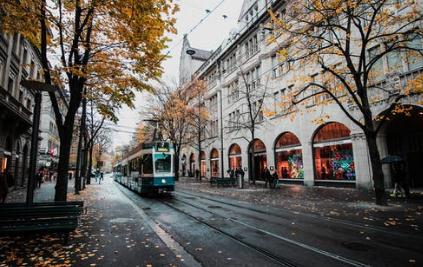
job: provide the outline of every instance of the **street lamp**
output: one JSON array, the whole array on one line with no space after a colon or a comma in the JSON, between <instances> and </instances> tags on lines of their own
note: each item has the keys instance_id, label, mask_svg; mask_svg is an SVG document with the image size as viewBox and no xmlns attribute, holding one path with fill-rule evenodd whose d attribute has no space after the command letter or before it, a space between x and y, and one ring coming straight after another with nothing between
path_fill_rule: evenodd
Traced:
<instances>
[{"instance_id":1,"label":"street lamp","mask_svg":"<svg viewBox=\"0 0 423 267\"><path fill-rule=\"evenodd\" d=\"M38 136L40 117L41 105L42 97L41 92L55 92L58 88L55 86L41 82L32 80L23 80L20 84L24 87L28 89L33 90L35 103L33 115L33 120L31 142L30 161L27 190L26 205L30 207L33 203L34 189L35 183L34 179L36 170L37 159L38 141Z\"/></svg>"}]
</instances>

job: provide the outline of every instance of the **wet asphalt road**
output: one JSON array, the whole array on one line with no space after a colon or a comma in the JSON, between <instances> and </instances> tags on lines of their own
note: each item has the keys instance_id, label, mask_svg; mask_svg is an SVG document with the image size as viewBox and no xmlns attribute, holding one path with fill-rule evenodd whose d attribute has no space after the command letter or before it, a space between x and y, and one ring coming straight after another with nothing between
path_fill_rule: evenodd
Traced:
<instances>
[{"instance_id":1,"label":"wet asphalt road","mask_svg":"<svg viewBox=\"0 0 423 267\"><path fill-rule=\"evenodd\" d=\"M158 196L146 196L142 197L118 184L113 184L131 204L143 220L176 256L185 260L179 263L188 266L379 266L423 266L423 237L407 232L397 232L387 229L340 220L330 220L323 217L237 201L216 196L180 191Z\"/></svg>"}]
</instances>

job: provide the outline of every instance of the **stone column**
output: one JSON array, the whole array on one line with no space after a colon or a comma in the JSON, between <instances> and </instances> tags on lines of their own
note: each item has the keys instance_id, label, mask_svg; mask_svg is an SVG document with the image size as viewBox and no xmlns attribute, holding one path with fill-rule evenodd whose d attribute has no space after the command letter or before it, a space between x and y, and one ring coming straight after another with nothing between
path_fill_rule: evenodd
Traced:
<instances>
[{"instance_id":1,"label":"stone column","mask_svg":"<svg viewBox=\"0 0 423 267\"><path fill-rule=\"evenodd\" d=\"M303 159L304 177L304 185L309 186L314 186L314 160L313 155L312 142L310 141L302 144L302 155Z\"/></svg>"},{"instance_id":2,"label":"stone column","mask_svg":"<svg viewBox=\"0 0 423 267\"><path fill-rule=\"evenodd\" d=\"M366 139L363 133L352 133L351 136L353 152L355 170L356 178L356 187L359 189L370 190L373 186L371 175L370 159L366 142Z\"/></svg>"}]
</instances>

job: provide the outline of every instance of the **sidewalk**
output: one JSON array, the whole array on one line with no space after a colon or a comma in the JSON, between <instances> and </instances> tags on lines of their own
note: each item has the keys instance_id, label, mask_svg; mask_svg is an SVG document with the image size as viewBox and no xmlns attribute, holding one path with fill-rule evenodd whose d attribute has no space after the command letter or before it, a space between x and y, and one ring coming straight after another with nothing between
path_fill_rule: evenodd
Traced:
<instances>
[{"instance_id":1,"label":"sidewalk","mask_svg":"<svg viewBox=\"0 0 423 267\"><path fill-rule=\"evenodd\" d=\"M68 245L63 245L63 240L59 234L36 234L25 237L0 237L0 266L174 266L183 264L182 259L174 254L155 234L153 230L147 226L135 209L114 185L112 179L107 176L101 184L91 184L78 195L73 195L73 190L69 190L68 200L84 200L85 211L81 218L79 226L70 236ZM54 195L54 183L44 183L36 193L35 200L40 201L51 200ZM22 193L16 192L15 196Z\"/></svg>"},{"instance_id":2,"label":"sidewalk","mask_svg":"<svg viewBox=\"0 0 423 267\"><path fill-rule=\"evenodd\" d=\"M42 183L40 188L37 187L34 191L34 202L45 202L54 201L55 187L56 181L47 181ZM27 187L20 188L10 191L6 199L6 203L22 203L26 201ZM74 180L70 180L68 186L68 193L73 193L74 189Z\"/></svg>"},{"instance_id":3,"label":"sidewalk","mask_svg":"<svg viewBox=\"0 0 423 267\"><path fill-rule=\"evenodd\" d=\"M182 177L177 183L177 191L182 190L221 196L250 203L286 209L296 212L303 212L331 218L351 220L357 222L402 230L414 233L423 231L423 194L419 192L414 194L412 199L407 201L404 199L388 199L388 206L376 206L373 194L360 191L355 189L345 188L315 187L308 187L300 185L283 185L276 189L271 189L265 188L261 185L254 186L248 184L243 190L236 187L221 187L211 186L208 180L197 181L191 177Z\"/></svg>"}]
</instances>

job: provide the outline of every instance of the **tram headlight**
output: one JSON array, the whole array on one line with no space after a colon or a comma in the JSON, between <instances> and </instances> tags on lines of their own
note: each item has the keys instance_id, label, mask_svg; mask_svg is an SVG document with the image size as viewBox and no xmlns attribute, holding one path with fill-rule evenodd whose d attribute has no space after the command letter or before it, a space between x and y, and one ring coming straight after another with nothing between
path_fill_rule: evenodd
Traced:
<instances>
[{"instance_id":1,"label":"tram headlight","mask_svg":"<svg viewBox=\"0 0 423 267\"><path fill-rule=\"evenodd\" d=\"M163 184L166 183L166 179L163 179L161 180Z\"/></svg>"}]
</instances>

